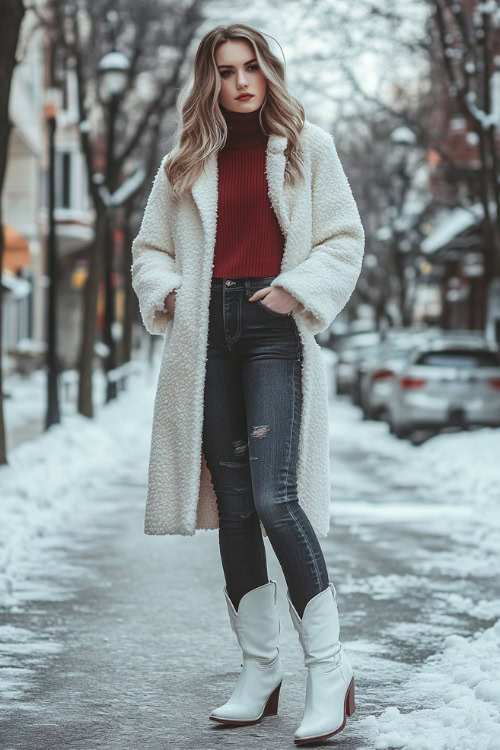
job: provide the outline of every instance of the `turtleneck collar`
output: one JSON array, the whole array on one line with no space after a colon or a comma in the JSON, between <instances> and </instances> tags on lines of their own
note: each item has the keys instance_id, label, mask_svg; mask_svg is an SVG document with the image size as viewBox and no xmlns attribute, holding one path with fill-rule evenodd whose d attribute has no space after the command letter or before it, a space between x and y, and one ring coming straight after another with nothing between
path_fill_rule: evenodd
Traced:
<instances>
[{"instance_id":1,"label":"turtleneck collar","mask_svg":"<svg viewBox=\"0 0 500 750\"><path fill-rule=\"evenodd\" d=\"M262 129L259 122L260 108L249 112L238 112L229 110L221 105L220 109L226 121L228 132L225 148L241 147L247 145L252 145L264 139L268 138Z\"/></svg>"}]
</instances>

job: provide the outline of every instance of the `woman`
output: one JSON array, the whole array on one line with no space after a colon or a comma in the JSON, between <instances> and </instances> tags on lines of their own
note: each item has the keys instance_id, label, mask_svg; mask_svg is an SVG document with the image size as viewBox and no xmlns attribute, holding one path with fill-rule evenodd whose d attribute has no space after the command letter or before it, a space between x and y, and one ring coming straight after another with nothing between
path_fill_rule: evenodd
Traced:
<instances>
[{"instance_id":1,"label":"woman","mask_svg":"<svg viewBox=\"0 0 500 750\"><path fill-rule=\"evenodd\" d=\"M325 365L314 335L327 328L349 299L360 273L365 237L356 204L330 134L305 119L303 105L286 90L283 66L259 31L243 23L213 28L201 39L194 62L194 75L178 96L179 130L174 149L162 159L133 248L132 278L144 324L149 333L164 335L164 346L155 402L144 533L194 535L197 529L218 528L221 558L226 584L223 589L232 627L243 652L243 667L230 699L211 713L211 720L248 726L277 711L283 672L278 643L280 624L276 600L276 582L268 579L263 536L267 535L286 576L289 611L303 649L308 675L303 719L295 734L296 745L314 742L339 732L355 708L353 670L340 642L336 596L318 539L329 531L328 408Z\"/></svg>"}]
</instances>

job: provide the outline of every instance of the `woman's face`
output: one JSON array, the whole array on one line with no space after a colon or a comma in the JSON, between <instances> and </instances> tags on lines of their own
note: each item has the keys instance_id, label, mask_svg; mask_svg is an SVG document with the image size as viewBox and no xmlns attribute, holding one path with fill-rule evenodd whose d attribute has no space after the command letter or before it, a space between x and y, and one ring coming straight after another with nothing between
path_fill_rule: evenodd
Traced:
<instances>
[{"instance_id":1,"label":"woman's face","mask_svg":"<svg viewBox=\"0 0 500 750\"><path fill-rule=\"evenodd\" d=\"M215 58L221 80L221 90L219 96L219 103L228 110L242 112L250 112L258 109L263 103L267 87L267 80L261 71L256 59L253 46L245 40L229 40L220 44L215 53ZM237 98L244 93L252 94L251 98L243 99Z\"/></svg>"}]
</instances>

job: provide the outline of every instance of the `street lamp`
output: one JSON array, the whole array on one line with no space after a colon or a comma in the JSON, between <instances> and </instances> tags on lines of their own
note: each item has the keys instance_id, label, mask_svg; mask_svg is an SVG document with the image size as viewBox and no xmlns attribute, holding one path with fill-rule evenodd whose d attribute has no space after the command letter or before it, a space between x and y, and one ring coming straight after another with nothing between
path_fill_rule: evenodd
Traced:
<instances>
[{"instance_id":1,"label":"street lamp","mask_svg":"<svg viewBox=\"0 0 500 750\"><path fill-rule=\"evenodd\" d=\"M62 106L62 91L55 87L50 87L45 90L43 106L44 116L48 126L49 138L48 161L48 226L46 252L46 274L49 281L47 305L47 326L46 330L47 340L47 409L45 421L46 430L52 425L60 422L60 413L58 393L58 384L59 366L57 348L57 247L55 213L55 139L57 124L57 114Z\"/></svg>"},{"instance_id":2,"label":"street lamp","mask_svg":"<svg viewBox=\"0 0 500 750\"><path fill-rule=\"evenodd\" d=\"M107 97L120 96L125 89L127 83L130 64L126 56L115 49L105 54L101 59L98 66L98 73L101 96Z\"/></svg>"},{"instance_id":3,"label":"street lamp","mask_svg":"<svg viewBox=\"0 0 500 750\"><path fill-rule=\"evenodd\" d=\"M104 342L107 346L108 350L106 365L107 384L106 393L106 402L116 397L116 380L110 376L110 371L116 367L116 348L114 332L115 303L113 265L114 254L113 239L113 225L114 207L109 198L115 190L117 176L115 172L114 147L116 119L120 100L127 86L130 64L126 56L113 47L112 50L104 55L101 59L98 66L98 76L99 96L107 112L106 163L104 180L101 186L101 193L106 210L106 233L104 267L105 291Z\"/></svg>"},{"instance_id":4,"label":"street lamp","mask_svg":"<svg viewBox=\"0 0 500 750\"><path fill-rule=\"evenodd\" d=\"M403 126L398 126L391 132L390 137L393 143L404 145L416 145L416 138L415 134L411 129L406 126L402 125Z\"/></svg>"}]
</instances>

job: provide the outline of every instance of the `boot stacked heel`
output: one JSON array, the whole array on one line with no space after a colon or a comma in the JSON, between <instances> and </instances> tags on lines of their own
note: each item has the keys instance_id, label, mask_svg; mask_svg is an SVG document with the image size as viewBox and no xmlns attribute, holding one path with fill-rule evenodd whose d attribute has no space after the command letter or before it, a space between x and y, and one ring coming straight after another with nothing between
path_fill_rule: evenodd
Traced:
<instances>
[{"instance_id":1,"label":"boot stacked heel","mask_svg":"<svg viewBox=\"0 0 500 750\"><path fill-rule=\"evenodd\" d=\"M300 745L316 742L334 735L341 731L346 726L346 717L351 716L355 710L354 679L352 667L339 639L340 632L335 586L330 582L328 588L318 594L308 602L301 618L295 609L287 592L290 614L304 652L304 663L308 670L305 705L302 721L295 733L295 744Z\"/></svg>"},{"instance_id":2,"label":"boot stacked heel","mask_svg":"<svg viewBox=\"0 0 500 750\"><path fill-rule=\"evenodd\" d=\"M277 715L278 711L279 696L282 683L281 681L271 695L268 700L265 707L264 711L264 715Z\"/></svg>"},{"instance_id":3,"label":"boot stacked heel","mask_svg":"<svg viewBox=\"0 0 500 750\"><path fill-rule=\"evenodd\" d=\"M264 716L276 715L278 710L279 695L284 673L279 650L280 623L277 605L277 585L275 581L269 582L246 593L242 598L236 611L225 586L224 590L231 626L243 651L243 666L230 699L211 713L210 719L221 723L246 726L260 722Z\"/></svg>"},{"instance_id":4,"label":"boot stacked heel","mask_svg":"<svg viewBox=\"0 0 500 750\"><path fill-rule=\"evenodd\" d=\"M349 718L355 711L355 705L354 682L354 676L351 680L346 698L346 704L345 713Z\"/></svg>"}]
</instances>

